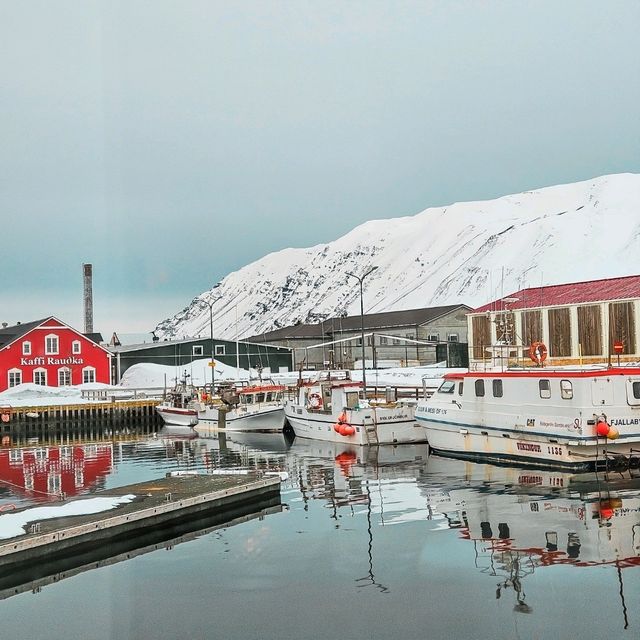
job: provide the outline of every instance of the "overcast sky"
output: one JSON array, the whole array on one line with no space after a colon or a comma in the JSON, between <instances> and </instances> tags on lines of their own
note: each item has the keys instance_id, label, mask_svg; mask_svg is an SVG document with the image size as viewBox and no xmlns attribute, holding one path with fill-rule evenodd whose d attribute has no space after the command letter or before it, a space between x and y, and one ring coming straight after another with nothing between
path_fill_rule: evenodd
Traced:
<instances>
[{"instance_id":1,"label":"overcast sky","mask_svg":"<svg viewBox=\"0 0 640 640\"><path fill-rule=\"evenodd\" d=\"M640 89L639 0L344 1L84 0L0 0L0 198L1 322L27 321L51 314L82 329L82 262L94 264L95 329L104 333L149 330L232 271L279 248L309 246L333 240L366 220L414 214L429 206L480 199L617 172L640 172Z\"/></svg>"}]
</instances>

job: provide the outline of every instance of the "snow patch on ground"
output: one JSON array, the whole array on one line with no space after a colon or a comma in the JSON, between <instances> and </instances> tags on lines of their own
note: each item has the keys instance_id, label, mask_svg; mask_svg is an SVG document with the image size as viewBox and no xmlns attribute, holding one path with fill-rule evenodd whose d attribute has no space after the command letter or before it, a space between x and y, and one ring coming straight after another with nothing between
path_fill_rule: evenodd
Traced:
<instances>
[{"instance_id":1,"label":"snow patch on ground","mask_svg":"<svg viewBox=\"0 0 640 640\"><path fill-rule=\"evenodd\" d=\"M30 508L23 511L0 514L0 539L10 538L26 534L25 527L28 523L54 518L100 513L130 502L136 497L133 493L128 495L78 500L62 505Z\"/></svg>"}]
</instances>

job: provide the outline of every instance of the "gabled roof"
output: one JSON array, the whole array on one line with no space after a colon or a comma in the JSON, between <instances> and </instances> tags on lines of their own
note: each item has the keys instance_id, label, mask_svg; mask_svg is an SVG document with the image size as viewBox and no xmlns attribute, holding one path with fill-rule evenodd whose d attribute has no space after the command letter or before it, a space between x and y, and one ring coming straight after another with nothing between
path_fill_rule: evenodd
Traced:
<instances>
[{"instance_id":1,"label":"gabled roof","mask_svg":"<svg viewBox=\"0 0 640 640\"><path fill-rule=\"evenodd\" d=\"M56 322L60 325L89 340L94 343L104 351L108 352L93 336L101 338L100 334L83 334L77 330L63 322L54 316L49 316L39 320L23 323L0 329L0 348L3 348L14 342L36 328L52 320Z\"/></svg>"},{"instance_id":2,"label":"gabled roof","mask_svg":"<svg viewBox=\"0 0 640 640\"><path fill-rule=\"evenodd\" d=\"M467 313L472 309L462 304L435 307L385 312L364 315L364 325L367 330L409 326L417 326L426 324L459 309ZM325 331L328 325L332 327L331 331L349 331L361 329L361 316L357 315L344 318L330 318L324 321Z\"/></svg>"},{"instance_id":3,"label":"gabled roof","mask_svg":"<svg viewBox=\"0 0 640 640\"><path fill-rule=\"evenodd\" d=\"M315 340L323 338L322 329L322 324L299 324L256 335L243 339L243 341L262 344L267 343L272 340L282 340L311 339Z\"/></svg>"},{"instance_id":4,"label":"gabled roof","mask_svg":"<svg viewBox=\"0 0 640 640\"><path fill-rule=\"evenodd\" d=\"M51 316L38 320L7 327L0 329L0 348L1 348L13 342L53 317Z\"/></svg>"},{"instance_id":5,"label":"gabled roof","mask_svg":"<svg viewBox=\"0 0 640 640\"><path fill-rule=\"evenodd\" d=\"M343 317L329 318L322 323L314 324L301 324L283 328L248 338L246 340L256 342L267 342L271 340L320 339L339 332L360 330L362 320L360 315ZM436 307L408 310L385 312L364 315L364 325L366 330L423 325L456 310L463 310L465 314L472 310L466 305L459 304Z\"/></svg>"},{"instance_id":6,"label":"gabled roof","mask_svg":"<svg viewBox=\"0 0 640 640\"><path fill-rule=\"evenodd\" d=\"M604 302L616 300L640 299L640 275L595 280L541 287L525 288L475 309L472 313L483 313L487 311L503 311L506 307L510 310L579 304Z\"/></svg>"}]
</instances>

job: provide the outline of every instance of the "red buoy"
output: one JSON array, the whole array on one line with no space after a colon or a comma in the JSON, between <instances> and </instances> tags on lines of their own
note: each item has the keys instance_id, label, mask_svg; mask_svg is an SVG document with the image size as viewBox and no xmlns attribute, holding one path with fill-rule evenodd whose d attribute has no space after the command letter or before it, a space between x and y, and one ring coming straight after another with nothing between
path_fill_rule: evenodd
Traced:
<instances>
[{"instance_id":1,"label":"red buoy","mask_svg":"<svg viewBox=\"0 0 640 640\"><path fill-rule=\"evenodd\" d=\"M350 436L354 434L355 432L355 428L351 425L347 424L343 424L341 429L340 431L341 435L346 436Z\"/></svg>"},{"instance_id":2,"label":"red buoy","mask_svg":"<svg viewBox=\"0 0 640 640\"><path fill-rule=\"evenodd\" d=\"M341 434L341 429L343 425L340 423L338 422L333 425L334 432Z\"/></svg>"},{"instance_id":3,"label":"red buoy","mask_svg":"<svg viewBox=\"0 0 640 640\"><path fill-rule=\"evenodd\" d=\"M605 421L599 421L596 428L597 434L598 436L605 437L609 434L610 429L610 425Z\"/></svg>"}]
</instances>

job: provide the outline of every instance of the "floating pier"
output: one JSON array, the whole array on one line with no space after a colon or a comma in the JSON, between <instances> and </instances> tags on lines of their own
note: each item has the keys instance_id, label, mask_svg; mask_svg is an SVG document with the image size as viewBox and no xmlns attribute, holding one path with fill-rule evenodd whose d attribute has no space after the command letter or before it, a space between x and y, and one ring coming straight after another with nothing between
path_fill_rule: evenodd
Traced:
<instances>
[{"instance_id":1,"label":"floating pier","mask_svg":"<svg viewBox=\"0 0 640 640\"><path fill-rule=\"evenodd\" d=\"M229 520L238 516L238 508L250 512L280 504L280 478L252 472L245 475L191 475L172 476L100 492L64 503L47 503L47 506L74 504L81 507L82 501L96 497L122 499L126 496L136 496L128 502L98 513L38 519L34 510L34 520L29 520L29 513L38 507L8 512L0 516L0 524L4 515L21 514L28 523L24 534L0 540L0 572L9 578L15 572L15 580L30 566L29 578L34 579L39 575L47 575L44 564L67 559L66 567L74 566L74 559L92 552L108 556L114 554L103 551L125 541L130 549L137 549L136 538L152 533L158 534L163 528L171 536L174 527L181 527L181 531L194 530L203 519L212 516ZM8 589L5 577L0 588Z\"/></svg>"}]
</instances>

